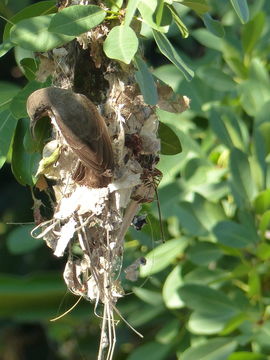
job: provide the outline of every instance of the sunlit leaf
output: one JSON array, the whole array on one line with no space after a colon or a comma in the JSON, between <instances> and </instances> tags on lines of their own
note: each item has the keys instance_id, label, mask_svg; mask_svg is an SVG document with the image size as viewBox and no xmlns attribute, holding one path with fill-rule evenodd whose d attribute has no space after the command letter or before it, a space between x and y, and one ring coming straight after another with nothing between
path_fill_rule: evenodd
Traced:
<instances>
[{"instance_id":1,"label":"sunlit leaf","mask_svg":"<svg viewBox=\"0 0 270 360\"><path fill-rule=\"evenodd\" d=\"M164 283L162 293L164 301L167 307L171 309L180 308L184 306L184 303L180 296L178 292L179 288L183 285L182 271L182 267L181 264L178 264L167 277Z\"/></svg>"},{"instance_id":2,"label":"sunlit leaf","mask_svg":"<svg viewBox=\"0 0 270 360\"><path fill-rule=\"evenodd\" d=\"M239 351L232 354L228 357L228 360L267 360L267 356L266 355L252 352L243 351Z\"/></svg>"},{"instance_id":3,"label":"sunlit leaf","mask_svg":"<svg viewBox=\"0 0 270 360\"><path fill-rule=\"evenodd\" d=\"M54 15L46 15L44 16L39 16L19 21L18 23L13 26L10 32L10 38L12 42L27 50L38 51L44 52L69 42L76 36L69 36L61 34L52 33L48 29L51 20Z\"/></svg>"},{"instance_id":4,"label":"sunlit leaf","mask_svg":"<svg viewBox=\"0 0 270 360\"><path fill-rule=\"evenodd\" d=\"M153 34L158 47L162 54L168 58L184 75L186 79L190 81L193 77L194 73L184 62L181 58L165 35L153 29Z\"/></svg>"},{"instance_id":5,"label":"sunlit leaf","mask_svg":"<svg viewBox=\"0 0 270 360\"><path fill-rule=\"evenodd\" d=\"M149 290L144 288L138 287L134 287L133 286L132 291L138 298L147 303L154 306L157 306L162 304L162 297L160 293L158 292Z\"/></svg>"},{"instance_id":6,"label":"sunlit leaf","mask_svg":"<svg viewBox=\"0 0 270 360\"><path fill-rule=\"evenodd\" d=\"M99 24L103 21L106 15L105 11L99 7L95 5L74 5L74 6L66 8L59 12L53 16L48 29L51 32L71 36L77 36L83 33L88 31Z\"/></svg>"},{"instance_id":7,"label":"sunlit leaf","mask_svg":"<svg viewBox=\"0 0 270 360\"><path fill-rule=\"evenodd\" d=\"M179 360L199 360L197 359L204 360L227 360L228 356L235 350L237 346L237 341L232 338L217 338L208 340L202 344L197 346L192 347L186 350L183 354Z\"/></svg>"},{"instance_id":8,"label":"sunlit leaf","mask_svg":"<svg viewBox=\"0 0 270 360\"><path fill-rule=\"evenodd\" d=\"M162 270L168 266L176 257L180 256L187 245L189 241L185 238L176 239L170 240L163 244L157 247L146 255L146 264L140 268L140 276L145 277L158 272Z\"/></svg>"},{"instance_id":9,"label":"sunlit leaf","mask_svg":"<svg viewBox=\"0 0 270 360\"><path fill-rule=\"evenodd\" d=\"M137 9L137 6L140 1L141 0L129 0L127 4L127 6L125 16L125 20L124 24L127 26L129 26Z\"/></svg>"},{"instance_id":10,"label":"sunlit leaf","mask_svg":"<svg viewBox=\"0 0 270 360\"><path fill-rule=\"evenodd\" d=\"M251 53L254 48L258 42L261 35L263 31L265 23L265 15L263 12L259 12L253 19L243 26L242 39L242 43L246 54Z\"/></svg>"},{"instance_id":11,"label":"sunlit leaf","mask_svg":"<svg viewBox=\"0 0 270 360\"><path fill-rule=\"evenodd\" d=\"M202 14L210 10L209 6L206 0L175 0L183 5L188 7L193 10L199 14Z\"/></svg>"},{"instance_id":12,"label":"sunlit leaf","mask_svg":"<svg viewBox=\"0 0 270 360\"><path fill-rule=\"evenodd\" d=\"M144 22L153 29L154 29L161 32L167 32L169 28L168 23L170 23L170 21L162 27L162 23L158 24L155 17L157 8L158 8L159 2L158 0L141 0L138 5L138 9L141 15L142 21ZM163 12L162 16L164 16L165 9ZM162 21L161 18L160 21Z\"/></svg>"},{"instance_id":13,"label":"sunlit leaf","mask_svg":"<svg viewBox=\"0 0 270 360\"><path fill-rule=\"evenodd\" d=\"M189 36L189 32L188 29L179 16L177 12L173 6L169 5L167 6L171 12L173 19L175 22L181 33L183 38L187 38Z\"/></svg>"},{"instance_id":14,"label":"sunlit leaf","mask_svg":"<svg viewBox=\"0 0 270 360\"><path fill-rule=\"evenodd\" d=\"M233 7L235 11L242 23L246 23L249 19L249 9L246 0L230 0Z\"/></svg>"},{"instance_id":15,"label":"sunlit leaf","mask_svg":"<svg viewBox=\"0 0 270 360\"><path fill-rule=\"evenodd\" d=\"M128 26L115 26L110 32L105 41L103 45L103 49L107 57L121 61L127 64L129 64L137 51L138 47L138 39L133 29Z\"/></svg>"},{"instance_id":16,"label":"sunlit leaf","mask_svg":"<svg viewBox=\"0 0 270 360\"><path fill-rule=\"evenodd\" d=\"M7 40L9 38L10 32L11 27L12 29L13 24L15 24L22 20L32 17L51 14L51 13L55 13L57 10L54 0L51 0L47 1L41 1L32 5L28 6L24 8L9 19L9 22L7 22L4 29L3 40Z\"/></svg>"},{"instance_id":17,"label":"sunlit leaf","mask_svg":"<svg viewBox=\"0 0 270 360\"><path fill-rule=\"evenodd\" d=\"M270 190L264 190L258 194L254 200L254 209L256 213L261 214L265 213L266 211L270 209Z\"/></svg>"},{"instance_id":18,"label":"sunlit leaf","mask_svg":"<svg viewBox=\"0 0 270 360\"><path fill-rule=\"evenodd\" d=\"M239 206L248 206L249 201L252 201L257 191L256 186L253 180L250 166L249 161L247 154L236 148L233 148L230 155L231 182L230 182L234 196L235 196Z\"/></svg>"}]
</instances>

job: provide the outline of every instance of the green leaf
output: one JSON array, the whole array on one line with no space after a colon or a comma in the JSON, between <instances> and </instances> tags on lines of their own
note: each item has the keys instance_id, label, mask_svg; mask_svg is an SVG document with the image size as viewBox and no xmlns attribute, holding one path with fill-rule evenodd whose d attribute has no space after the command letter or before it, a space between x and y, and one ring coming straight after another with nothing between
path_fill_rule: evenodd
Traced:
<instances>
[{"instance_id":1,"label":"green leaf","mask_svg":"<svg viewBox=\"0 0 270 360\"><path fill-rule=\"evenodd\" d=\"M259 12L259 13L255 15L255 17L244 26L243 27L242 38L242 42L244 50L246 54L250 54L258 42L260 38L264 28L265 24L265 15L263 12Z\"/></svg>"},{"instance_id":2,"label":"green leaf","mask_svg":"<svg viewBox=\"0 0 270 360\"><path fill-rule=\"evenodd\" d=\"M167 324L163 325L163 326L156 336L156 340L160 343L165 344L171 344L178 335L179 333L180 323L178 319L177 318L173 320L170 320Z\"/></svg>"},{"instance_id":3,"label":"green leaf","mask_svg":"<svg viewBox=\"0 0 270 360\"><path fill-rule=\"evenodd\" d=\"M151 251L146 255L146 265L140 267L140 276L145 277L154 274L162 270L168 266L174 259L182 254L184 250L188 243L188 239L184 238L170 240L163 244L157 247Z\"/></svg>"},{"instance_id":4,"label":"green leaf","mask_svg":"<svg viewBox=\"0 0 270 360\"><path fill-rule=\"evenodd\" d=\"M202 344L194 347L188 348L182 355L179 359L184 360L227 360L228 356L234 351L237 346L237 342L232 338L217 338L211 339L206 341Z\"/></svg>"},{"instance_id":5,"label":"green leaf","mask_svg":"<svg viewBox=\"0 0 270 360\"><path fill-rule=\"evenodd\" d=\"M127 360L140 360L144 359L151 360L165 360L168 358L168 354L170 350L171 346L170 344L161 344L157 342L149 342L137 348L128 356Z\"/></svg>"},{"instance_id":6,"label":"green leaf","mask_svg":"<svg viewBox=\"0 0 270 360\"><path fill-rule=\"evenodd\" d=\"M211 335L220 333L224 328L232 316L232 314L220 311L219 313L213 313L209 312L207 313L203 312L193 311L188 321L188 327L190 331L194 334L207 335Z\"/></svg>"},{"instance_id":7,"label":"green leaf","mask_svg":"<svg viewBox=\"0 0 270 360\"><path fill-rule=\"evenodd\" d=\"M257 234L250 231L250 229L245 226L232 221L222 221L214 227L213 232L216 237L217 241L222 244L234 248L245 248L251 245L255 244L259 241Z\"/></svg>"},{"instance_id":8,"label":"green leaf","mask_svg":"<svg viewBox=\"0 0 270 360\"><path fill-rule=\"evenodd\" d=\"M23 69L25 77L30 81L35 80L36 76L36 72L38 69L38 65L36 60L32 58L23 58L20 62L21 65Z\"/></svg>"},{"instance_id":9,"label":"green leaf","mask_svg":"<svg viewBox=\"0 0 270 360\"><path fill-rule=\"evenodd\" d=\"M208 233L207 229L205 228L194 212L194 208L192 204L186 201L183 201L179 204L177 213L176 213L183 228L189 235L196 236L206 236Z\"/></svg>"},{"instance_id":10,"label":"green leaf","mask_svg":"<svg viewBox=\"0 0 270 360\"><path fill-rule=\"evenodd\" d=\"M225 219L225 216L223 208L218 204L214 203L200 195L195 193L194 198L192 203L193 213L203 226L204 228L210 232L217 222L221 220Z\"/></svg>"},{"instance_id":11,"label":"green leaf","mask_svg":"<svg viewBox=\"0 0 270 360\"><path fill-rule=\"evenodd\" d=\"M173 6L169 5L167 5L167 6L171 12L173 19L175 22L183 38L187 38L189 36L189 32L187 27L186 26L180 18L177 12Z\"/></svg>"},{"instance_id":12,"label":"green leaf","mask_svg":"<svg viewBox=\"0 0 270 360\"><path fill-rule=\"evenodd\" d=\"M145 288L139 287L134 287L133 286L132 291L138 298L147 303L151 305L156 306L162 305L162 303L163 303L161 294L158 292L149 290Z\"/></svg>"},{"instance_id":13,"label":"green leaf","mask_svg":"<svg viewBox=\"0 0 270 360\"><path fill-rule=\"evenodd\" d=\"M210 9L209 5L208 5L206 0L179 0L181 1L177 0L177 2L179 2L183 5L188 7L193 10L199 14L202 14L210 10Z\"/></svg>"},{"instance_id":14,"label":"green leaf","mask_svg":"<svg viewBox=\"0 0 270 360\"><path fill-rule=\"evenodd\" d=\"M246 0L230 0L233 7L236 13L243 24L247 22L249 19L249 11L248 7L247 2Z\"/></svg>"},{"instance_id":15,"label":"green leaf","mask_svg":"<svg viewBox=\"0 0 270 360\"><path fill-rule=\"evenodd\" d=\"M254 200L254 209L257 214L262 214L266 212L266 211L270 209L270 190L267 190L260 192Z\"/></svg>"},{"instance_id":16,"label":"green leaf","mask_svg":"<svg viewBox=\"0 0 270 360\"><path fill-rule=\"evenodd\" d=\"M162 54L168 58L183 74L188 81L190 81L194 75L194 73L183 61L170 42L165 35L153 29L153 35L157 44L158 47Z\"/></svg>"},{"instance_id":17,"label":"green leaf","mask_svg":"<svg viewBox=\"0 0 270 360\"><path fill-rule=\"evenodd\" d=\"M106 12L98 6L92 5L73 5L75 6L68 7L62 10L53 16L48 29L51 32L64 35L73 36L77 36L88 31L92 28L95 27L103 21L106 15Z\"/></svg>"},{"instance_id":18,"label":"green leaf","mask_svg":"<svg viewBox=\"0 0 270 360\"><path fill-rule=\"evenodd\" d=\"M1 45L0 43L0 59L3 56L10 50L14 47L14 44L9 40L4 41Z\"/></svg>"},{"instance_id":19,"label":"green leaf","mask_svg":"<svg viewBox=\"0 0 270 360\"><path fill-rule=\"evenodd\" d=\"M11 102L14 96L20 91L20 87L12 83L4 81L0 81L0 111L2 111L8 108L9 108Z\"/></svg>"},{"instance_id":20,"label":"green leaf","mask_svg":"<svg viewBox=\"0 0 270 360\"><path fill-rule=\"evenodd\" d=\"M202 80L205 83L210 87L214 87L212 88L219 91L232 91L236 90L236 84L231 77L225 73L219 68L215 68L211 66L202 66L197 70L197 74Z\"/></svg>"},{"instance_id":21,"label":"green leaf","mask_svg":"<svg viewBox=\"0 0 270 360\"><path fill-rule=\"evenodd\" d=\"M211 288L207 286L196 284L184 284L178 291L182 300L186 306L201 313L206 314L216 315L225 314L228 316L232 316L239 312L239 310L234 302L227 297L224 293L218 290Z\"/></svg>"},{"instance_id":22,"label":"green leaf","mask_svg":"<svg viewBox=\"0 0 270 360\"><path fill-rule=\"evenodd\" d=\"M135 63L138 69L139 70L135 72L135 78L137 82L138 83L145 102L150 105L156 105L158 101L158 97L157 88L152 74L149 70L146 64L141 57L137 56L135 56Z\"/></svg>"},{"instance_id":23,"label":"green leaf","mask_svg":"<svg viewBox=\"0 0 270 360\"><path fill-rule=\"evenodd\" d=\"M270 321L268 320L267 320L263 322L264 323L255 330L257 330L253 338L254 343L255 343L258 350L267 354L269 354L270 347L269 344L270 325Z\"/></svg>"},{"instance_id":24,"label":"green leaf","mask_svg":"<svg viewBox=\"0 0 270 360\"><path fill-rule=\"evenodd\" d=\"M26 254L38 248L44 243L43 240L39 239L33 239L30 234L30 233L34 226L32 225L23 225L17 227L7 235L7 247L11 254L17 255Z\"/></svg>"},{"instance_id":25,"label":"green leaf","mask_svg":"<svg viewBox=\"0 0 270 360\"><path fill-rule=\"evenodd\" d=\"M54 15L46 15L44 16L40 16L34 17L20 21L12 27L10 33L10 37L11 41L23 48L29 50L43 52L50 50L54 48L62 45L71 41L75 36L70 37L62 34L57 34L53 33L48 30L49 25Z\"/></svg>"},{"instance_id":26,"label":"green leaf","mask_svg":"<svg viewBox=\"0 0 270 360\"><path fill-rule=\"evenodd\" d=\"M129 26L137 9L137 6L140 1L141 0L129 0L127 6L125 16L124 24L125 26Z\"/></svg>"},{"instance_id":27,"label":"green leaf","mask_svg":"<svg viewBox=\"0 0 270 360\"><path fill-rule=\"evenodd\" d=\"M110 8L113 11L120 11L118 10L122 7L123 3L124 0L105 0L106 7L107 5L109 9Z\"/></svg>"},{"instance_id":28,"label":"green leaf","mask_svg":"<svg viewBox=\"0 0 270 360\"><path fill-rule=\"evenodd\" d=\"M230 108L223 106L216 106L211 108L210 113L209 119L211 128L215 133L219 139L227 148L232 149L236 147L240 149L245 150L248 145L249 139L249 135L247 134L247 130L242 121Z\"/></svg>"},{"instance_id":29,"label":"green leaf","mask_svg":"<svg viewBox=\"0 0 270 360\"><path fill-rule=\"evenodd\" d=\"M120 25L122 26L116 26L111 30L103 44L103 49L107 57L121 61L127 64L129 64L134 57L135 53L137 52L138 46L138 39L135 33L132 28L126 26Z\"/></svg>"},{"instance_id":30,"label":"green leaf","mask_svg":"<svg viewBox=\"0 0 270 360\"><path fill-rule=\"evenodd\" d=\"M164 26L162 26L162 18L161 21L161 25L157 25L155 16L156 14L156 10L158 9L159 1L157 0L141 0L138 5L138 9L141 15L142 19L142 21L152 28L158 31L163 32L167 32L169 28L168 23ZM164 9L163 14L165 11Z\"/></svg>"},{"instance_id":31,"label":"green leaf","mask_svg":"<svg viewBox=\"0 0 270 360\"><path fill-rule=\"evenodd\" d=\"M215 35L206 29L202 28L191 31L193 32L192 33L192 36L200 43L208 48L216 50L222 52L224 49L225 45L223 39Z\"/></svg>"},{"instance_id":32,"label":"green leaf","mask_svg":"<svg viewBox=\"0 0 270 360\"><path fill-rule=\"evenodd\" d=\"M24 117L28 117L26 106L27 99L31 93L40 88L44 87L44 84L41 83L36 81L32 81L28 83L27 84L27 85L13 97L13 98L10 105L10 109L13 115L16 119L19 119Z\"/></svg>"},{"instance_id":33,"label":"green leaf","mask_svg":"<svg viewBox=\"0 0 270 360\"><path fill-rule=\"evenodd\" d=\"M168 155L174 155L179 153L183 150L182 149L180 141L178 137L172 129L171 127L161 122L159 124L158 134L161 141L161 154Z\"/></svg>"},{"instance_id":34,"label":"green leaf","mask_svg":"<svg viewBox=\"0 0 270 360\"><path fill-rule=\"evenodd\" d=\"M269 228L270 222L270 210L269 210L265 212L261 218L259 225L259 228L260 232L264 234Z\"/></svg>"},{"instance_id":35,"label":"green leaf","mask_svg":"<svg viewBox=\"0 0 270 360\"><path fill-rule=\"evenodd\" d=\"M189 283L203 285L209 285L216 284L219 286L223 280L229 276L229 274L226 270L222 269L223 270L216 268L212 270L211 271L208 267L202 266L198 266L193 270L187 273L184 277L184 283Z\"/></svg>"},{"instance_id":36,"label":"green leaf","mask_svg":"<svg viewBox=\"0 0 270 360\"><path fill-rule=\"evenodd\" d=\"M214 20L209 13L206 13L202 15L202 17L203 21L207 29L215 36L223 38L225 34L224 28L223 27L219 20Z\"/></svg>"},{"instance_id":37,"label":"green leaf","mask_svg":"<svg viewBox=\"0 0 270 360\"><path fill-rule=\"evenodd\" d=\"M248 276L248 296L252 298L253 296L254 298L255 299L260 299L261 297L261 280L257 270L253 268L249 273Z\"/></svg>"},{"instance_id":38,"label":"green leaf","mask_svg":"<svg viewBox=\"0 0 270 360\"><path fill-rule=\"evenodd\" d=\"M210 262L215 262L220 259L223 255L220 249L215 244L208 242L202 242L195 244L193 247L189 248L186 254L189 260L195 264L201 266L208 266Z\"/></svg>"},{"instance_id":39,"label":"green leaf","mask_svg":"<svg viewBox=\"0 0 270 360\"><path fill-rule=\"evenodd\" d=\"M5 161L7 157L13 137L16 128L17 122L18 121L14 118L9 110L5 110L0 113L0 168L1 168Z\"/></svg>"},{"instance_id":40,"label":"green leaf","mask_svg":"<svg viewBox=\"0 0 270 360\"><path fill-rule=\"evenodd\" d=\"M181 308L185 305L181 298L178 291L181 286L183 285L182 270L182 264L178 264L167 277L164 283L162 293L164 301L168 309L173 309Z\"/></svg>"},{"instance_id":41,"label":"green leaf","mask_svg":"<svg viewBox=\"0 0 270 360\"><path fill-rule=\"evenodd\" d=\"M264 261L270 259L270 245L264 242L263 242L258 245L256 253L258 258Z\"/></svg>"},{"instance_id":42,"label":"green leaf","mask_svg":"<svg viewBox=\"0 0 270 360\"><path fill-rule=\"evenodd\" d=\"M163 305L157 306L150 305L148 304L140 303L138 308L132 310L127 319L134 327L138 327L149 323L151 320L159 318L164 312L165 309Z\"/></svg>"},{"instance_id":43,"label":"green leaf","mask_svg":"<svg viewBox=\"0 0 270 360\"><path fill-rule=\"evenodd\" d=\"M239 206L247 206L253 199L255 195L257 190L253 181L251 173L249 161L246 153L243 152L236 148L233 148L230 155L231 184L234 195Z\"/></svg>"},{"instance_id":44,"label":"green leaf","mask_svg":"<svg viewBox=\"0 0 270 360\"><path fill-rule=\"evenodd\" d=\"M36 153L28 154L25 150L23 144L23 140L26 132L29 125L27 119L23 119L18 122L13 143L12 151L12 171L15 177L20 184L33 186L35 181L33 174L35 174L37 169L40 158L40 155Z\"/></svg>"},{"instance_id":45,"label":"green leaf","mask_svg":"<svg viewBox=\"0 0 270 360\"><path fill-rule=\"evenodd\" d=\"M155 15L156 19L156 22L158 26L161 24L163 15L167 9L167 8L164 7L164 0L160 0L158 3L155 14L156 16Z\"/></svg>"},{"instance_id":46,"label":"green leaf","mask_svg":"<svg viewBox=\"0 0 270 360\"><path fill-rule=\"evenodd\" d=\"M9 19L9 21L5 26L3 37L3 40L7 40L9 38L10 34L10 30L14 24L18 23L21 19L22 20L32 17L44 15L47 15L51 13L55 13L57 10L54 0L53 1L49 0L51 1L42 1L24 8Z\"/></svg>"},{"instance_id":47,"label":"green leaf","mask_svg":"<svg viewBox=\"0 0 270 360\"><path fill-rule=\"evenodd\" d=\"M249 314L247 314L243 312L243 313L238 314L230 319L228 323L227 323L225 327L220 334L220 335L225 336L233 332L240 327L241 324L245 321L249 320Z\"/></svg>"},{"instance_id":48,"label":"green leaf","mask_svg":"<svg viewBox=\"0 0 270 360\"><path fill-rule=\"evenodd\" d=\"M248 79L239 84L238 89L240 96L240 102L244 109L249 115L253 116L259 114L263 107L270 99L270 82L269 75L264 63L258 58L252 58L250 65L248 76Z\"/></svg>"},{"instance_id":49,"label":"green leaf","mask_svg":"<svg viewBox=\"0 0 270 360\"><path fill-rule=\"evenodd\" d=\"M47 140L51 138L51 123L49 119L49 117L47 121L41 121L36 124L35 129L35 137L34 139L31 133L30 128L31 127L28 127L23 140L23 145L26 152L30 153L37 152L42 153L42 151Z\"/></svg>"},{"instance_id":50,"label":"green leaf","mask_svg":"<svg viewBox=\"0 0 270 360\"><path fill-rule=\"evenodd\" d=\"M179 193L181 190L181 188L177 182L174 181L169 184L162 186L158 188L159 200L162 205L162 215L166 218L175 216L175 211L174 204L178 205L179 199ZM170 156L167 157L170 158Z\"/></svg>"},{"instance_id":51,"label":"green leaf","mask_svg":"<svg viewBox=\"0 0 270 360\"><path fill-rule=\"evenodd\" d=\"M184 159L185 153L184 155L183 152L176 155L162 155L161 153L160 160L157 166L159 170L163 173L163 177L161 182L160 187L165 186L173 181L175 176L179 173L180 170L183 166Z\"/></svg>"},{"instance_id":52,"label":"green leaf","mask_svg":"<svg viewBox=\"0 0 270 360\"><path fill-rule=\"evenodd\" d=\"M267 356L263 354L247 352L248 351L239 351L241 352L236 352L232 354L228 357L228 360L267 360Z\"/></svg>"}]
</instances>

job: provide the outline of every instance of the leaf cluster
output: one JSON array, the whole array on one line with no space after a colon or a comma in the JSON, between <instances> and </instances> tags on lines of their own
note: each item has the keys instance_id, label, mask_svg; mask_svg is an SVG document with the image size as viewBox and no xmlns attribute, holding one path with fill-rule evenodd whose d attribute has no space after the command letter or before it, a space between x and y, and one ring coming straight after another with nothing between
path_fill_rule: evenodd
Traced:
<instances>
[{"instance_id":1,"label":"leaf cluster","mask_svg":"<svg viewBox=\"0 0 270 360\"><path fill-rule=\"evenodd\" d=\"M158 111L161 121L170 124L181 141L182 153L171 156L162 155L159 168L165 175L160 185L159 196L167 242L153 247L149 239L160 239L159 234L155 231L158 214L156 207L151 208L153 217L148 217L148 227L143 228L142 233L131 231L130 244L141 251L145 249L146 266L141 266L141 277L149 280L143 288L134 287L134 291L142 303L129 319L144 327L151 321L157 329L154 341L147 342L132 353L128 359L135 360L147 356L151 350L158 359L167 359L176 353L178 359L191 360L199 359L212 360L216 359L227 360L269 359L270 352L267 333L270 325L269 314L269 278L270 254L269 231L270 225L269 178L269 105L270 95L268 27L269 11L261 2L261 6L250 6L251 20L240 27L228 5L216 4L215 11L223 24L230 17L231 21L227 24L223 38L202 27L191 30L190 35L205 49L202 56L189 62L195 70L195 78L189 83L176 72L174 65L163 65L155 69L154 75L171 86L177 93L186 94L192 99L190 110L180 115ZM160 327L154 320L158 318L161 323Z\"/></svg>"},{"instance_id":2,"label":"leaf cluster","mask_svg":"<svg viewBox=\"0 0 270 360\"><path fill-rule=\"evenodd\" d=\"M82 12L81 7L71 7L57 14L52 1L44 1L26 8L12 18L6 26L1 54L14 47L18 62L30 82L23 90L9 83L1 83L0 145L1 165L8 159L12 162L13 172L21 184L31 184L39 158L35 152L41 145L32 141L27 127L24 103L29 93L46 84L35 82L34 77L38 64L33 55L33 51L46 51L67 42L103 22L111 24L111 29L104 43L104 51L108 57L127 64L132 62L137 69L136 78L146 102L152 105L157 104L156 79L169 84L177 93L187 95L192 101L190 110L180 115L157 110L162 124L160 132L163 146L163 153L159 167L164 174L159 193L164 228L167 242L153 247L152 240L159 237L158 212L155 206L142 209L149 213L147 226L139 232L132 229L126 243L127 265L133 257L144 255L148 263L140 269L141 279L132 289L136 297L120 309L132 324L145 334L145 343L136 349L130 347L128 360L147 359L164 360L176 355L180 360L266 360L270 357L269 338L270 321L269 316L270 221L269 136L270 86L269 69L269 6L262 0L248 7L246 1L212 2L212 9L205 0L183 1L128 1L127 8L122 11L122 1L108 1L108 11L92 5ZM145 40L153 41L169 62L156 68L152 74L140 53L140 47ZM179 50L172 39L178 38L180 33L187 42L191 40L204 52L197 59L190 59ZM29 251L29 242L25 236L25 244L16 245L17 233L11 233L8 242L10 251L18 254ZM139 286L142 279L147 281L144 287ZM141 27L140 33L136 30L139 23ZM8 293L9 289L3 288L3 293ZM31 36L31 31L35 36L35 42Z\"/></svg>"}]
</instances>

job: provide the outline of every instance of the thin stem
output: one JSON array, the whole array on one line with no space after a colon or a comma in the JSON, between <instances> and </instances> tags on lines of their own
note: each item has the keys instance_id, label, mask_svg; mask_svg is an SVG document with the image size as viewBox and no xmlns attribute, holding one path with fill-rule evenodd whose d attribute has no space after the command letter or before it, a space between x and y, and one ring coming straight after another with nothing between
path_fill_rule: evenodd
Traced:
<instances>
[{"instance_id":1,"label":"thin stem","mask_svg":"<svg viewBox=\"0 0 270 360\"><path fill-rule=\"evenodd\" d=\"M0 14L0 18L1 18L5 21L13 26L14 25L15 25L13 22L1 15Z\"/></svg>"},{"instance_id":2,"label":"thin stem","mask_svg":"<svg viewBox=\"0 0 270 360\"><path fill-rule=\"evenodd\" d=\"M118 19L118 16L107 16L106 15L105 20Z\"/></svg>"},{"instance_id":3,"label":"thin stem","mask_svg":"<svg viewBox=\"0 0 270 360\"><path fill-rule=\"evenodd\" d=\"M163 230L162 217L160 203L157 189L155 187L155 192L157 200L158 215L159 215L160 228L161 234L162 242L165 243L164 228Z\"/></svg>"}]
</instances>

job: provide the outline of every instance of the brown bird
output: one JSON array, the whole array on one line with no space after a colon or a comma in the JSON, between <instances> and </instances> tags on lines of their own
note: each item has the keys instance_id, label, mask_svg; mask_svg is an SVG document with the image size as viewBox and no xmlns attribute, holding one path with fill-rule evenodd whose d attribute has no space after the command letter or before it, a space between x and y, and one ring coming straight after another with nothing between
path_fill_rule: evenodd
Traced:
<instances>
[{"instance_id":1,"label":"brown bird","mask_svg":"<svg viewBox=\"0 0 270 360\"><path fill-rule=\"evenodd\" d=\"M30 126L32 134L34 134L35 126L38 120L45 116L48 116L55 119L57 125L62 135L67 143L80 160L82 164L79 165L75 174L73 174L75 181L83 183L92 187L100 187L105 186L110 182L114 165L112 146L107 127L103 118L99 113L95 105L85 96L69 90L53 87L48 87L36 91L30 95L27 101L27 111L31 121Z\"/></svg>"}]
</instances>

